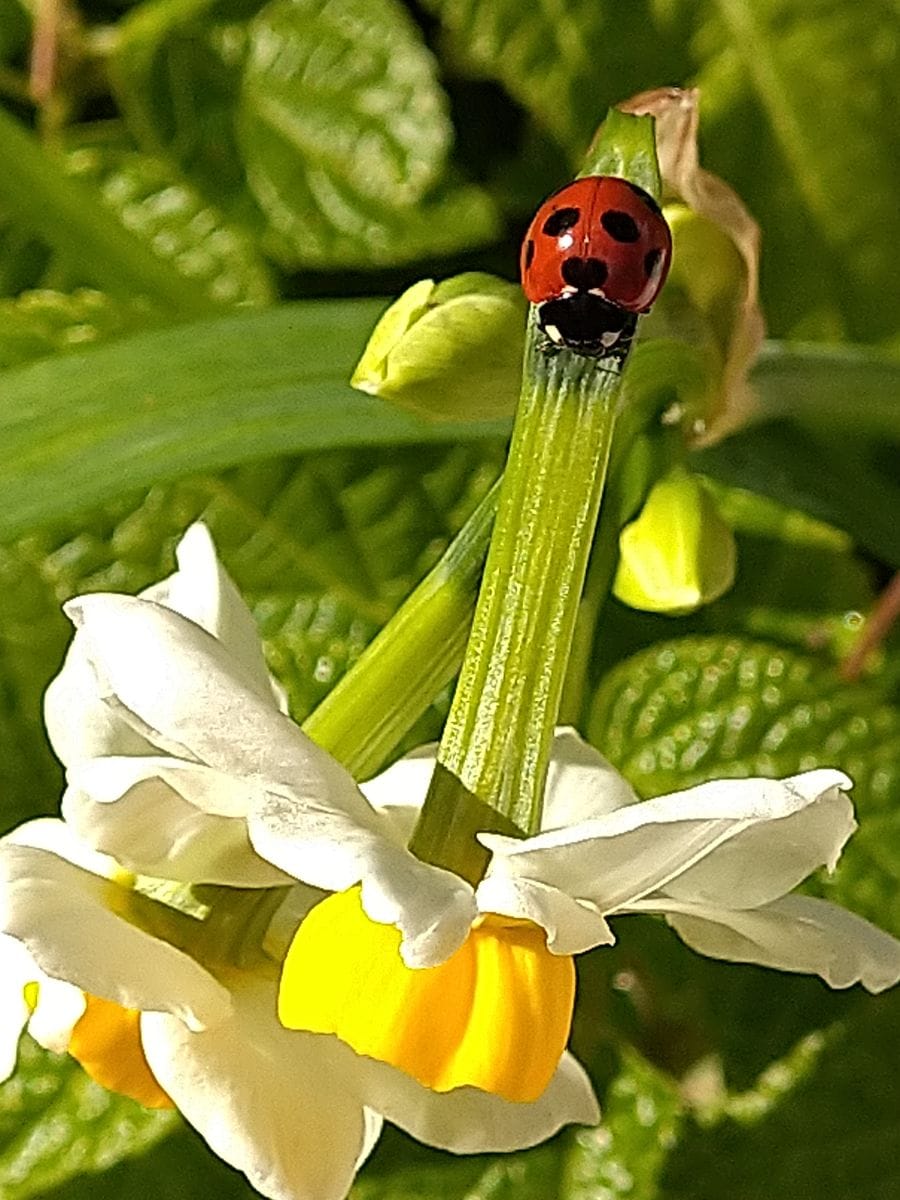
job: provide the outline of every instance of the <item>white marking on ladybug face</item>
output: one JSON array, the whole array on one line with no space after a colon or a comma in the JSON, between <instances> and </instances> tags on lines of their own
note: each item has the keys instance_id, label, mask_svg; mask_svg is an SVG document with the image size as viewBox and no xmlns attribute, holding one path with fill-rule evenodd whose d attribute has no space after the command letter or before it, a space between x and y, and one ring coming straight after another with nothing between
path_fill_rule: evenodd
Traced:
<instances>
[{"instance_id":1,"label":"white marking on ladybug face","mask_svg":"<svg viewBox=\"0 0 900 1200\"><path fill-rule=\"evenodd\" d=\"M551 340L553 342L558 345L563 345L563 338L558 328L552 325L548 325L544 327L544 331Z\"/></svg>"},{"instance_id":2,"label":"white marking on ladybug face","mask_svg":"<svg viewBox=\"0 0 900 1200\"><path fill-rule=\"evenodd\" d=\"M605 299L605 293L602 288L589 288L589 294Z\"/></svg>"},{"instance_id":3,"label":"white marking on ladybug face","mask_svg":"<svg viewBox=\"0 0 900 1200\"><path fill-rule=\"evenodd\" d=\"M613 347L619 339L621 331L607 331L601 335L600 341L602 346L607 349L609 349Z\"/></svg>"}]
</instances>

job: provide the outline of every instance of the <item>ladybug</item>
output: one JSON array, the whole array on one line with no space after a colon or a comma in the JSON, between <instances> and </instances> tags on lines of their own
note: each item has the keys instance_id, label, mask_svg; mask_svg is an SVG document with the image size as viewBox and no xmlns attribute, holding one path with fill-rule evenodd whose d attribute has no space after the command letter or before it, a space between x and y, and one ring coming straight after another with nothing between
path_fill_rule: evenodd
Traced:
<instances>
[{"instance_id":1,"label":"ladybug","mask_svg":"<svg viewBox=\"0 0 900 1200\"><path fill-rule=\"evenodd\" d=\"M623 359L634 333L638 314L648 312L669 270L672 243L670 230L655 199L635 184L615 176L588 176L571 182L550 196L541 206L527 231L521 250L521 281L527 299L536 306L538 323L552 345L592 357L611 356Z\"/></svg>"}]
</instances>

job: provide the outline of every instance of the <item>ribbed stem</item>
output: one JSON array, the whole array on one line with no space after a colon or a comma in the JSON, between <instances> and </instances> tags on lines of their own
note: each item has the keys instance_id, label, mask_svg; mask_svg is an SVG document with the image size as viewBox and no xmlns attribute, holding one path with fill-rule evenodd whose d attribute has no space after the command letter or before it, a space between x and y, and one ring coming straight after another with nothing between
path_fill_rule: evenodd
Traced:
<instances>
[{"instance_id":1,"label":"ribbed stem","mask_svg":"<svg viewBox=\"0 0 900 1200\"><path fill-rule=\"evenodd\" d=\"M545 775L586 567L605 479L620 381L620 364L547 349L532 318L527 339L522 392L491 543L469 643L438 755L444 770L437 775L410 846L419 857L448 866L446 828L464 823L454 809L472 807L473 798L494 812L493 828L513 826L526 834L539 829ZM454 849L452 868L470 877L478 872L479 851L475 846L464 870Z\"/></svg>"}]
</instances>

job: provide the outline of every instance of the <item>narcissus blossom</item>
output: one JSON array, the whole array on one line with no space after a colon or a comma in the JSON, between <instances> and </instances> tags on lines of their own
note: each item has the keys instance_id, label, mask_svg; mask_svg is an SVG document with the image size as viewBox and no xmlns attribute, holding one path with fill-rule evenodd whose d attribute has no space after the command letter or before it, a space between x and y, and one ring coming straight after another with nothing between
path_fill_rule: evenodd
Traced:
<instances>
[{"instance_id":1,"label":"narcissus blossom","mask_svg":"<svg viewBox=\"0 0 900 1200\"><path fill-rule=\"evenodd\" d=\"M566 1054L537 1101L520 1105L469 1086L441 1096L386 1063L357 1054L337 1037L286 1030L277 1018L278 969L286 944L321 893L298 882L256 853L248 837L247 815L272 803L306 806L312 820L327 823L318 845L327 858L331 794L347 789L347 773L283 715L280 695L267 674L251 615L219 564L206 529L195 525L178 546L179 571L139 597L93 596L74 601L69 609L80 628L46 699L47 730L68 772L62 819L31 821L0 841L0 1067L5 1078L14 1069L17 1038L25 1025L43 1046L72 1053L98 1082L148 1105L177 1107L225 1160L244 1171L256 1189L276 1200L340 1200L377 1138L383 1115L428 1143L460 1153L520 1148L544 1140L567 1121L596 1122L598 1108L585 1072ZM352 836L356 814L391 834L385 847L378 843L385 879L399 878L395 891L373 888L375 902L403 910L408 862L415 878L432 871L409 856L391 818L372 807L350 783L358 805L341 827ZM461 883L447 876L451 906Z\"/></svg>"},{"instance_id":2,"label":"narcissus blossom","mask_svg":"<svg viewBox=\"0 0 900 1200\"><path fill-rule=\"evenodd\" d=\"M269 682L249 616L236 616L239 599L217 565L207 534L195 528L182 545L180 577L157 597L85 596L67 607L79 630L63 675L48 695L48 725L69 772L63 815L85 841L133 871L178 880L265 889L292 878L333 895L298 911L282 973L278 1008L283 1025L345 1057L336 1078L365 1104L432 1144L458 1150L509 1148L538 1141L566 1122L596 1120L596 1105L585 1075L565 1050L574 998L574 954L614 942L613 919L634 912L660 913L690 946L717 957L816 974L837 988L857 982L876 992L900 979L900 943L860 918L827 902L790 893L817 867L833 867L854 825L846 775L821 769L780 781L759 779L719 781L640 803L625 780L571 730L559 730L554 745L541 832L527 839L480 833L491 858L478 885L416 859L406 847L434 766L434 750L417 750L362 787L284 715ZM72 706L86 714L76 741L59 732Z\"/></svg>"},{"instance_id":3,"label":"narcissus blossom","mask_svg":"<svg viewBox=\"0 0 900 1200\"><path fill-rule=\"evenodd\" d=\"M485 876L472 892L478 913L463 947L441 964L418 972L403 965L399 931L385 932L364 917L355 892L341 892L318 905L299 929L286 959L280 998L281 1018L293 1027L335 1032L360 1051L389 1060L437 1089L467 1082L522 1101L540 1091L568 1037L574 993L570 956L615 942L612 919L630 913L659 913L689 946L712 957L818 975L837 989L857 983L876 993L900 980L900 942L859 917L827 901L790 892L819 866L832 870L855 825L846 776L835 770L814 770L781 781L754 779L716 781L640 803L624 779L572 730L563 729L554 740L541 833L522 840L485 832L478 839L492 852ZM409 830L424 799L435 757L428 749L398 762L364 789ZM271 826L266 850L285 870L292 867L290 830ZM386 995L390 1021L372 1019L377 995ZM319 971L325 983L314 992L301 985L311 971ZM441 996L453 1020L434 1021ZM415 945L420 961L431 949L427 937Z\"/></svg>"},{"instance_id":4,"label":"narcissus blossom","mask_svg":"<svg viewBox=\"0 0 900 1200\"><path fill-rule=\"evenodd\" d=\"M43 819L28 823L0 842L0 1001L5 1019L0 1030L0 1055L5 1079L14 1069L18 1036L25 1025L39 1043L57 1052L69 1051L98 1083L153 1108L177 1107L226 1161L242 1170L261 1193L276 1200L338 1200L346 1194L357 1167L376 1142L382 1122L340 1078L340 1046L334 1040L289 1034L276 1020L276 970L209 969L166 939L167 917L173 937L196 920L166 910L136 891L115 861L88 848L62 820ZM158 932L149 932L151 912Z\"/></svg>"}]
</instances>

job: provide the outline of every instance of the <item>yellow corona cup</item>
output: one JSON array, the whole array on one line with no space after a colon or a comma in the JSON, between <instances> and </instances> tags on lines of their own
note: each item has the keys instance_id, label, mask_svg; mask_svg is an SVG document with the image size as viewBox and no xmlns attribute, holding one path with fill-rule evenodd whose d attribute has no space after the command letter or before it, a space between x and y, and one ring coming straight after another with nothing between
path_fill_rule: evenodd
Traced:
<instances>
[{"instance_id":1,"label":"yellow corona cup","mask_svg":"<svg viewBox=\"0 0 900 1200\"><path fill-rule=\"evenodd\" d=\"M399 930L370 920L362 910L359 887L327 898L304 920L285 960L279 998L279 1018L286 1027L337 1036L360 1054L389 1063L438 1093L469 1085L517 1102L533 1102L543 1093L555 1071L568 1039L574 1002L575 974L572 957L552 955L546 948L546 932L529 922L488 915L474 926L462 947L447 961L433 968L411 969L401 960Z\"/></svg>"}]
</instances>

